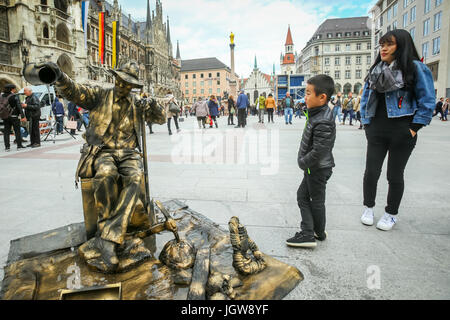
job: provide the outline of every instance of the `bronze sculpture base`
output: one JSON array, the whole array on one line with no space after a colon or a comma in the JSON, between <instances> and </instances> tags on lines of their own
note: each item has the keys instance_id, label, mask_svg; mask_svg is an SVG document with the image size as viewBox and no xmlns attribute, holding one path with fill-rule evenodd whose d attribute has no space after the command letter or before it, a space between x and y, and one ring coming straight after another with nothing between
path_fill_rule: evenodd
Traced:
<instances>
[{"instance_id":1,"label":"bronze sculpture base","mask_svg":"<svg viewBox=\"0 0 450 320\"><path fill-rule=\"evenodd\" d=\"M237 273L233 267L233 252L228 231L192 209L180 209L186 206L175 199L164 203L177 223L181 238L189 242L197 253L196 258L202 259L202 263L196 263L188 269L174 269L165 265L157 258L165 244L173 238L173 233L166 232L156 235L156 249L143 247L144 242L152 242L145 239L143 243L135 243L128 247L130 254L119 257L121 272L110 274L105 274L93 271L77 253L77 247L84 242L74 242L73 237L74 228L66 235L71 237L70 245L76 245L72 249L63 246L59 248L53 247L51 252L43 252L33 248L32 252L26 252L27 242L37 240L30 237L23 241L16 240L16 243L21 243L21 251L16 248L11 248L8 264L5 268L5 274L0 299L50 300L61 299L63 290L78 289L77 295L88 298L92 297L101 298L101 293L93 294L95 288L121 284L121 299L128 300L154 299L159 300L213 299L235 299L239 300L282 299L304 279L302 273L296 268L281 262L267 255L263 255L267 265L265 269L257 274L245 275ZM49 231L47 235L43 234L38 236L48 239L49 235L54 235L55 231ZM202 268L206 262L210 268ZM82 295L84 289L88 294ZM78 275L79 282L75 279Z\"/></svg>"}]
</instances>

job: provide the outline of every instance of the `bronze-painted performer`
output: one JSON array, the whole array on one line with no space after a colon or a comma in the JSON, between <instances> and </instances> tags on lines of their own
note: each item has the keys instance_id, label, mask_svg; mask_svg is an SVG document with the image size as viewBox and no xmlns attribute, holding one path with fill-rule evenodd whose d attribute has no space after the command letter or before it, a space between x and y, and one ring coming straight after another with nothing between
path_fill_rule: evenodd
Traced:
<instances>
[{"instance_id":1,"label":"bronze-painted performer","mask_svg":"<svg viewBox=\"0 0 450 320\"><path fill-rule=\"evenodd\" d=\"M56 88L63 97L90 111L90 124L86 131L85 137L87 144L83 147L83 151L77 170L77 178L92 178L92 185L96 208L98 215L96 235L89 248L91 257L96 256L94 266L102 272L113 272L118 268L119 260L116 254L117 247L124 244L125 238L130 221L140 194L143 175L143 164L140 152L143 150L140 139L142 130L142 111L146 121L161 124L165 123L165 116L164 109L159 106L155 100L150 99L149 103L143 103L130 93L133 88L143 88L138 79L139 70L136 62L128 62L116 71L112 70L116 78L114 88L91 87L77 84L61 71L55 63L48 63L38 66L54 72L56 76ZM166 229L175 225L168 223Z\"/></svg>"}]
</instances>

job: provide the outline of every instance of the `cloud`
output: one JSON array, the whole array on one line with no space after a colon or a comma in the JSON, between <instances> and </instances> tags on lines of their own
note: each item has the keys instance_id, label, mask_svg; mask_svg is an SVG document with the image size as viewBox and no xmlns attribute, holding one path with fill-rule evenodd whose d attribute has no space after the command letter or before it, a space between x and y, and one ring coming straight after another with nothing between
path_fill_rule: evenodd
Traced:
<instances>
[{"instance_id":1,"label":"cloud","mask_svg":"<svg viewBox=\"0 0 450 320\"><path fill-rule=\"evenodd\" d=\"M353 16L362 11L366 12L367 5L371 0L361 1L361 5L351 5L346 1L321 0L309 1L304 0L290 1L235 0L223 1L201 0L178 1L174 0L162 0L164 20L169 16L171 32L171 37L175 53L176 43L179 39L181 59L191 59L207 57L216 57L224 63L230 65L229 35L232 30L235 35L235 58L236 72L243 77L247 77L253 68L255 55L257 56L258 66L262 72L271 73L274 63L278 73L280 67L280 53L284 51L284 47L288 26L290 25L294 43L294 49L299 53L320 24L329 16ZM130 13L135 20L145 20L146 14L146 0L118 0L126 14ZM151 0L151 9L155 10L155 1ZM341 10L337 10L344 5L347 7Z\"/></svg>"}]
</instances>

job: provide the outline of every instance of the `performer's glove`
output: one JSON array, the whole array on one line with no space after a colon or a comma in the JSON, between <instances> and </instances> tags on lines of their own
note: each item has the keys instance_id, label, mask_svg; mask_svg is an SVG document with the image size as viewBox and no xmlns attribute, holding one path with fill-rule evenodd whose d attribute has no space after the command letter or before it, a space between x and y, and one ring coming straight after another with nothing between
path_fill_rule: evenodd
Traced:
<instances>
[{"instance_id":1,"label":"performer's glove","mask_svg":"<svg viewBox=\"0 0 450 320\"><path fill-rule=\"evenodd\" d=\"M165 226L166 230L173 232L177 230L177 226L175 220L171 219L169 219L165 222Z\"/></svg>"}]
</instances>

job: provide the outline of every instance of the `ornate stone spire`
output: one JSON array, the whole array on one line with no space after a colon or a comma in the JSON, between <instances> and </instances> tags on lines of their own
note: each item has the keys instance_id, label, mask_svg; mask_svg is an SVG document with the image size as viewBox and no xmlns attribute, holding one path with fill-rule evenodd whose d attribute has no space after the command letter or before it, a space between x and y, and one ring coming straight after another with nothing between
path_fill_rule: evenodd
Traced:
<instances>
[{"instance_id":1,"label":"ornate stone spire","mask_svg":"<svg viewBox=\"0 0 450 320\"><path fill-rule=\"evenodd\" d=\"M151 11L150 8L150 0L147 0L147 11L146 26L146 30L151 29L151 23L152 23L150 11Z\"/></svg>"},{"instance_id":2,"label":"ornate stone spire","mask_svg":"<svg viewBox=\"0 0 450 320\"><path fill-rule=\"evenodd\" d=\"M177 45L176 54L176 58L177 60L181 60L180 52L179 47L179 42L177 39Z\"/></svg>"},{"instance_id":3,"label":"ornate stone spire","mask_svg":"<svg viewBox=\"0 0 450 320\"><path fill-rule=\"evenodd\" d=\"M147 0L147 15L146 22L145 35L146 43L148 44L152 44L153 40L152 33L152 19L150 13L151 9L150 8L150 0Z\"/></svg>"},{"instance_id":4,"label":"ornate stone spire","mask_svg":"<svg viewBox=\"0 0 450 320\"><path fill-rule=\"evenodd\" d=\"M169 21L169 17L167 15L167 40L169 51L169 56L172 57L173 57L173 53L171 40L170 33Z\"/></svg>"}]
</instances>

